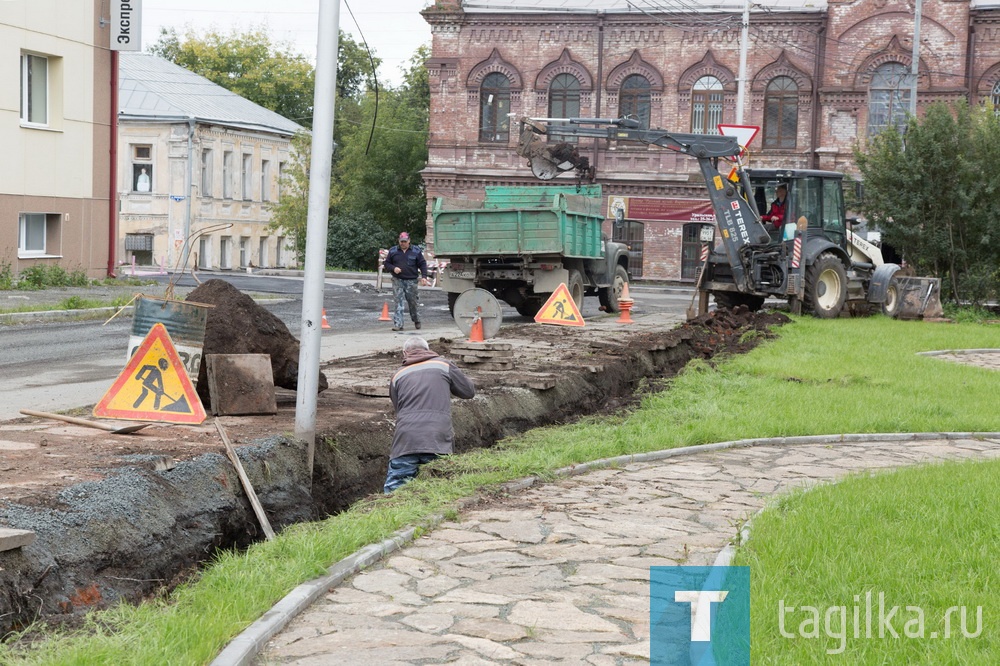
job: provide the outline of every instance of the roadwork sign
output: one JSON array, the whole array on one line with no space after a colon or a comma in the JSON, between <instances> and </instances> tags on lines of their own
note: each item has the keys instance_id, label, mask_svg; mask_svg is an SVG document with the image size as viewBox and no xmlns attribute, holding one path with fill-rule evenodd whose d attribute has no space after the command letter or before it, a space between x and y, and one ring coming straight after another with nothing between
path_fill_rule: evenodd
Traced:
<instances>
[{"instance_id":1,"label":"roadwork sign","mask_svg":"<svg viewBox=\"0 0 1000 666\"><path fill-rule=\"evenodd\" d=\"M203 406L166 329L162 323L155 323L112 386L93 410L94 417L167 422L182 424L201 424L207 417Z\"/></svg>"},{"instance_id":2,"label":"roadwork sign","mask_svg":"<svg viewBox=\"0 0 1000 666\"><path fill-rule=\"evenodd\" d=\"M568 291L567 286L563 283L555 290L538 312L534 318L537 323L544 323L568 326L584 326L585 322L575 302Z\"/></svg>"}]
</instances>

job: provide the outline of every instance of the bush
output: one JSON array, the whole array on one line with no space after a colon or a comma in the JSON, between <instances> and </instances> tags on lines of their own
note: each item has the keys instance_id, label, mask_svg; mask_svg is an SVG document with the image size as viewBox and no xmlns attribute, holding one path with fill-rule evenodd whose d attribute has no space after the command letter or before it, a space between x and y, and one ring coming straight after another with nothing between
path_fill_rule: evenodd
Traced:
<instances>
[{"instance_id":1,"label":"bush","mask_svg":"<svg viewBox=\"0 0 1000 666\"><path fill-rule=\"evenodd\" d=\"M355 214L338 213L331 219L328 229L326 263L328 267L355 270L373 271L377 269L379 258L378 249L391 247L395 242L396 234L381 227L369 212Z\"/></svg>"},{"instance_id":2,"label":"bush","mask_svg":"<svg viewBox=\"0 0 1000 666\"><path fill-rule=\"evenodd\" d=\"M0 290L11 290L13 287L13 277L12 266L9 260L0 261Z\"/></svg>"}]
</instances>

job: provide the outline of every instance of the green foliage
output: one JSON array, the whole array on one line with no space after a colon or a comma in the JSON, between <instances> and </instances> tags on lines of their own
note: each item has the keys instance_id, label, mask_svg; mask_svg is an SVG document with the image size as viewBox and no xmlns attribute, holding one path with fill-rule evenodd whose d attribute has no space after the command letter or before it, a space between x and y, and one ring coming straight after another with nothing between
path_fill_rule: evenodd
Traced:
<instances>
[{"instance_id":1,"label":"green foliage","mask_svg":"<svg viewBox=\"0 0 1000 666\"><path fill-rule=\"evenodd\" d=\"M873 138L865 150L856 149L855 158L865 183L865 199L861 206L868 219L882 231L883 240L897 249L918 274L940 276L956 301L968 300L976 304L1000 295L1000 275L995 268L1000 262L1000 236L995 229L995 221L1000 215L1000 175L994 167L993 147L1000 144L1000 120L991 112L970 109L963 101L952 107L940 103L930 106L922 119L911 119L904 137L892 127Z\"/></svg>"},{"instance_id":2,"label":"green foliage","mask_svg":"<svg viewBox=\"0 0 1000 666\"><path fill-rule=\"evenodd\" d=\"M5 258L0 261L0 290L11 290L14 284L13 270L11 262Z\"/></svg>"},{"instance_id":3,"label":"green foliage","mask_svg":"<svg viewBox=\"0 0 1000 666\"><path fill-rule=\"evenodd\" d=\"M38 263L28 267L20 272L15 287L20 290L36 290L51 287L80 286L72 284L72 280L80 278L71 278L71 274L57 264L44 264ZM83 274L84 280L86 280L85 274Z\"/></svg>"},{"instance_id":4,"label":"green foliage","mask_svg":"<svg viewBox=\"0 0 1000 666\"><path fill-rule=\"evenodd\" d=\"M377 269L379 249L391 247L395 242L395 235L381 227L369 212L364 211L358 214L335 213L331 219L329 226L326 259L326 266L354 270L372 271Z\"/></svg>"},{"instance_id":5,"label":"green foliage","mask_svg":"<svg viewBox=\"0 0 1000 666\"><path fill-rule=\"evenodd\" d=\"M159 40L150 48L151 52L184 67L237 94L302 125L311 126L315 76L312 64L302 55L293 53L287 45L274 43L262 27L240 33L236 29L227 34L214 31L199 35L190 29L181 37L174 28L161 29Z\"/></svg>"}]
</instances>

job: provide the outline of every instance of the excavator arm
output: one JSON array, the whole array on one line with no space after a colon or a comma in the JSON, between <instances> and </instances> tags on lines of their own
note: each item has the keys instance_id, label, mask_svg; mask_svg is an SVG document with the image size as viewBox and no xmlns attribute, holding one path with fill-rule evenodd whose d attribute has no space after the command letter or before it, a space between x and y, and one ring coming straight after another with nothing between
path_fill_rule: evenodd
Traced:
<instances>
[{"instance_id":1,"label":"excavator arm","mask_svg":"<svg viewBox=\"0 0 1000 666\"><path fill-rule=\"evenodd\" d=\"M751 246L769 244L770 238L761 221L753 196L745 196L751 189L748 177L738 163L732 175L723 176L718 170L718 159L735 157L742 151L735 136L667 132L660 129L642 129L636 120L628 118L609 119L593 118L522 118L517 153L527 159L534 175L539 179L548 180L566 171L576 170L579 177L593 180L594 172L587 157L581 155L577 146L568 142L548 141L547 137L562 139L570 137L595 137L609 140L654 145L673 150L697 159L703 175L735 282L745 291L753 291L744 250Z\"/></svg>"}]
</instances>

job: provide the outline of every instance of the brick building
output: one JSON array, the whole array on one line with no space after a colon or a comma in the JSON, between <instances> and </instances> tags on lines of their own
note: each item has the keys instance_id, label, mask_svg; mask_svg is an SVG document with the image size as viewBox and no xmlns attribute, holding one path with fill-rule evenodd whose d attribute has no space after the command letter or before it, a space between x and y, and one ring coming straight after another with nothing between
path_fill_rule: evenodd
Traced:
<instances>
[{"instance_id":1,"label":"brick building","mask_svg":"<svg viewBox=\"0 0 1000 666\"><path fill-rule=\"evenodd\" d=\"M716 132L718 123L758 125L762 131L751 144L750 166L830 169L853 173L852 147L891 124L905 124L910 102L915 7L907 0L768 0L753 5L750 15L742 120L738 113L742 1L722 0L711 5L648 0L439 0L422 13L432 29L433 41L430 61L431 104L428 165L423 173L430 206L436 196L482 199L484 186L538 183L515 151L517 124L506 115L542 117L637 117L644 125L682 132ZM624 224L605 223L608 234L631 243L633 277L690 281L697 274L697 230L705 216L703 181L694 160L661 148L579 139L579 149L594 164L608 202L627 207ZM936 101L1000 104L1000 0L924 0L920 28L917 111Z\"/></svg>"}]
</instances>

